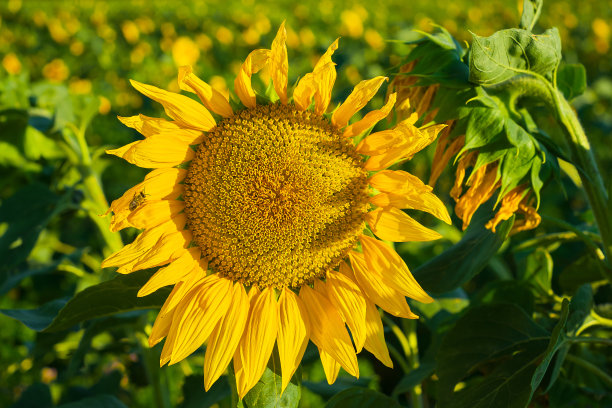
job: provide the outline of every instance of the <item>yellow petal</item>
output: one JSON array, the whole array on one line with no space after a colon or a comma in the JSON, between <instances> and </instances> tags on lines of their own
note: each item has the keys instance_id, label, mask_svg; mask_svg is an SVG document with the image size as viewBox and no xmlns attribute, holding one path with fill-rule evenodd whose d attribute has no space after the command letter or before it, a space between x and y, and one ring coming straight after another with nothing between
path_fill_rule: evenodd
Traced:
<instances>
[{"instance_id":1,"label":"yellow petal","mask_svg":"<svg viewBox=\"0 0 612 408\"><path fill-rule=\"evenodd\" d=\"M287 33L285 26L285 22L283 21L271 46L270 61L270 69L275 90L282 104L287 104L288 100L287 95L288 69L288 60L286 43Z\"/></svg>"},{"instance_id":2,"label":"yellow petal","mask_svg":"<svg viewBox=\"0 0 612 408\"><path fill-rule=\"evenodd\" d=\"M130 81L133 87L146 96L162 104L167 115L184 127L206 131L208 131L217 125L209 111L205 107L188 97L175 93L166 91L159 88L132 80Z\"/></svg>"},{"instance_id":3,"label":"yellow petal","mask_svg":"<svg viewBox=\"0 0 612 408\"><path fill-rule=\"evenodd\" d=\"M278 326L277 343L282 372L282 384L281 393L283 392L290 381L301 361L308 343L310 331L310 322L302 301L289 289L285 288L281 292L278 303Z\"/></svg>"},{"instance_id":4,"label":"yellow petal","mask_svg":"<svg viewBox=\"0 0 612 408\"><path fill-rule=\"evenodd\" d=\"M383 276L377 270L369 270L362 254L350 251L349 256L351 263L351 267L341 264L340 272L354 279L369 299L386 311L395 316L414 319L419 318L411 310L405 299L404 295L384 282Z\"/></svg>"},{"instance_id":5,"label":"yellow petal","mask_svg":"<svg viewBox=\"0 0 612 408\"><path fill-rule=\"evenodd\" d=\"M430 192L422 192L418 193L408 193L404 195L389 193L381 193L370 198L370 203L376 206L384 208L391 206L400 209L415 209L425 211L435 216L450 225L452 222L449 214L443 202L434 194Z\"/></svg>"},{"instance_id":6,"label":"yellow petal","mask_svg":"<svg viewBox=\"0 0 612 408\"><path fill-rule=\"evenodd\" d=\"M346 127L343 134L346 137L352 137L360 134L373 126L381 120L388 116L396 101L397 95L396 93L392 93L389 98L386 104L380 109L372 111L366 114L364 118Z\"/></svg>"},{"instance_id":7,"label":"yellow petal","mask_svg":"<svg viewBox=\"0 0 612 408\"><path fill-rule=\"evenodd\" d=\"M404 295L424 303L430 303L434 301L421 287L414 277L401 257L390 247L386 244L374 238L362 235L360 241L362 245L364 257L369 271L375 271L385 277L386 281L390 283L393 287Z\"/></svg>"},{"instance_id":8,"label":"yellow petal","mask_svg":"<svg viewBox=\"0 0 612 408\"><path fill-rule=\"evenodd\" d=\"M323 291L346 323L350 329L357 353L362 350L365 339L366 332L365 327L365 300L361 291L358 285L343 274L335 272L328 272L325 284L323 284L325 288ZM316 281L315 286L321 281Z\"/></svg>"},{"instance_id":9,"label":"yellow petal","mask_svg":"<svg viewBox=\"0 0 612 408\"><path fill-rule=\"evenodd\" d=\"M121 266L134 263L143 256L154 250L156 245L161 238L165 236L170 235L178 231L182 230L186 222L185 215L179 215L153 228L147 230L142 233L130 244L125 246L121 249L104 260L101 265L103 268L115 266Z\"/></svg>"},{"instance_id":10,"label":"yellow petal","mask_svg":"<svg viewBox=\"0 0 612 408\"><path fill-rule=\"evenodd\" d=\"M328 384L332 384L336 381L339 371L341 367L339 363L330 355L323 350L319 348L319 353Z\"/></svg>"},{"instance_id":11,"label":"yellow petal","mask_svg":"<svg viewBox=\"0 0 612 408\"><path fill-rule=\"evenodd\" d=\"M233 291L230 296L230 305L227 312L219 322L213 331L208 341L204 364L204 378L205 390L208 391L213 384L224 372L231 360L235 352L243 333L249 314L250 305L248 296L245 291L244 287L240 282L233 286Z\"/></svg>"},{"instance_id":12,"label":"yellow petal","mask_svg":"<svg viewBox=\"0 0 612 408\"><path fill-rule=\"evenodd\" d=\"M106 153L115 155L137 166L145 168L157 168L172 167L190 160L195 156L195 152L188 144L176 137L168 135L156 135L129 145L130 149L124 150L123 148L111 150L107 150Z\"/></svg>"},{"instance_id":13,"label":"yellow petal","mask_svg":"<svg viewBox=\"0 0 612 408\"><path fill-rule=\"evenodd\" d=\"M321 294L307 286L302 286L299 296L303 301L310 316L316 316L317 321L311 325L311 339L315 345L329 354L351 375L358 377L359 373L355 351L350 338L340 315L327 298Z\"/></svg>"},{"instance_id":14,"label":"yellow petal","mask_svg":"<svg viewBox=\"0 0 612 408\"><path fill-rule=\"evenodd\" d=\"M200 258L201 250L197 247L193 247L182 253L182 255L172 262L169 266L159 269L138 292L138 296L141 297L146 296L165 286L171 285L175 284L187 276L196 265Z\"/></svg>"},{"instance_id":15,"label":"yellow petal","mask_svg":"<svg viewBox=\"0 0 612 408\"><path fill-rule=\"evenodd\" d=\"M136 130L146 137L149 137L157 135L167 135L175 137L188 144L197 144L201 142L204 136L203 132L199 130L183 128L175 122L170 121L160 118L154 118L140 114L132 117L118 117L119 120L125 125Z\"/></svg>"},{"instance_id":16,"label":"yellow petal","mask_svg":"<svg viewBox=\"0 0 612 408\"><path fill-rule=\"evenodd\" d=\"M351 94L347 98L336 110L332 116L332 124L337 128L341 128L345 127L352 116L361 109L369 102L385 80L389 79L386 77L380 76L369 80L365 80L356 85Z\"/></svg>"},{"instance_id":17,"label":"yellow petal","mask_svg":"<svg viewBox=\"0 0 612 408\"><path fill-rule=\"evenodd\" d=\"M374 303L367 301L366 308L366 330L367 332L365 346L366 350L370 351L373 355L387 367L393 368L393 364L385 341L383 324L382 323L379 312Z\"/></svg>"},{"instance_id":18,"label":"yellow petal","mask_svg":"<svg viewBox=\"0 0 612 408\"><path fill-rule=\"evenodd\" d=\"M439 233L423 226L412 218L399 209L392 207L386 208L378 208L367 213L365 218L370 228L380 239L397 242L418 241L429 241L438 239L442 237Z\"/></svg>"},{"instance_id":19,"label":"yellow petal","mask_svg":"<svg viewBox=\"0 0 612 408\"><path fill-rule=\"evenodd\" d=\"M160 312L157 316L148 339L149 347L153 347L160 342L168 335L170 327L172 323L174 314L174 310L171 310L162 314L160 310ZM168 300L172 297L174 291L169 295Z\"/></svg>"},{"instance_id":20,"label":"yellow petal","mask_svg":"<svg viewBox=\"0 0 612 408\"><path fill-rule=\"evenodd\" d=\"M167 310L173 310L179 304L180 304L193 287L200 284L203 280L207 278L207 261L204 259L200 259L198 263L194 266L180 282L176 284L173 290L176 293L171 299L170 296L164 304L164 308Z\"/></svg>"},{"instance_id":21,"label":"yellow petal","mask_svg":"<svg viewBox=\"0 0 612 408\"><path fill-rule=\"evenodd\" d=\"M228 101L223 94L213 88L194 74L191 65L179 67L179 72L178 81L180 89L190 92L196 93L206 108L215 113L227 118L233 116L233 111Z\"/></svg>"},{"instance_id":22,"label":"yellow petal","mask_svg":"<svg viewBox=\"0 0 612 408\"><path fill-rule=\"evenodd\" d=\"M379 132L373 133L363 139L356 147L357 152L364 155L376 155L383 154L394 146L401 142L401 135L397 132L393 130L385 130Z\"/></svg>"},{"instance_id":23,"label":"yellow petal","mask_svg":"<svg viewBox=\"0 0 612 408\"><path fill-rule=\"evenodd\" d=\"M293 96L295 105L301 110L305 110L310 106L313 96L315 97L315 113L320 116L326 111L331 99L331 93L336 77L335 64L331 61L331 57L338 46L338 38L329 47L324 55L320 58L312 72L305 75L298 83L294 91Z\"/></svg>"},{"instance_id":24,"label":"yellow petal","mask_svg":"<svg viewBox=\"0 0 612 408\"><path fill-rule=\"evenodd\" d=\"M158 225L174 216L184 209L184 201L174 200L145 200L145 201L129 214L127 218L128 222L133 226L140 229L147 229Z\"/></svg>"},{"instance_id":25,"label":"yellow petal","mask_svg":"<svg viewBox=\"0 0 612 408\"><path fill-rule=\"evenodd\" d=\"M129 209L131 203L141 192L145 194L145 200L173 200L179 197L183 191L183 185L178 183L185 178L187 171L183 169L171 168L156 169L148 173L143 182L136 185L125 192L122 196L111 203L109 210L113 212L114 214L111 220L111 231L115 232L128 226L133 226L127 221L127 217L133 212Z\"/></svg>"},{"instance_id":26,"label":"yellow petal","mask_svg":"<svg viewBox=\"0 0 612 408\"><path fill-rule=\"evenodd\" d=\"M267 288L260 293L252 297L251 301L249 318L244 332L234 356L234 365L238 395L241 400L246 394L260 379L265 369L273 349L277 334L278 308L273 289Z\"/></svg>"},{"instance_id":27,"label":"yellow petal","mask_svg":"<svg viewBox=\"0 0 612 408\"><path fill-rule=\"evenodd\" d=\"M132 271L150 268L167 264L172 261L183 255L192 240L192 233L188 230L184 230L163 236L155 245L151 251L144 257L139 258L137 262L131 267Z\"/></svg>"},{"instance_id":28,"label":"yellow petal","mask_svg":"<svg viewBox=\"0 0 612 408\"><path fill-rule=\"evenodd\" d=\"M256 107L256 96L251 85L251 76L263 68L269 62L271 51L266 49L259 49L251 52L247 57L245 61L241 66L240 70L234 82L235 92L245 107L252 108Z\"/></svg>"},{"instance_id":29,"label":"yellow petal","mask_svg":"<svg viewBox=\"0 0 612 408\"><path fill-rule=\"evenodd\" d=\"M432 191L431 187L427 186L417 177L405 171L399 170L395 171L389 170L384 170L378 172L369 178L369 185L378 190L384 192L388 192L396 194L401 194L413 192L422 193Z\"/></svg>"},{"instance_id":30,"label":"yellow petal","mask_svg":"<svg viewBox=\"0 0 612 408\"><path fill-rule=\"evenodd\" d=\"M168 340L173 338L174 342L171 354L170 364L177 363L191 354L196 350L206 341L219 320L225 315L229 307L231 299L229 295L232 290L232 282L215 274L204 279L201 284L193 288L183 301L178 305L175 315L177 319L173 322L168 335Z\"/></svg>"}]
</instances>

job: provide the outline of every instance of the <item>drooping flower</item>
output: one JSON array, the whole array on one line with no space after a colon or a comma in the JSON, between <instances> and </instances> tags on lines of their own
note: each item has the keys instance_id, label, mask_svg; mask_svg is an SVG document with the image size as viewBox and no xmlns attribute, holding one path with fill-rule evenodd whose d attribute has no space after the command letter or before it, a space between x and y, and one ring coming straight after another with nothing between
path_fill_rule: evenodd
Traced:
<instances>
[{"instance_id":1,"label":"drooping flower","mask_svg":"<svg viewBox=\"0 0 612 408\"><path fill-rule=\"evenodd\" d=\"M417 222L400 209L419 209L451 223L445 207L428 186L406 171L386 169L392 164L410 157L433 141L441 125L418 129L412 116L390 129L370 134L358 143L352 139L363 135L393 110L395 95L379 109L350 124L350 120L374 95L387 78L379 77L358 83L345 101L327 114L337 70L331 58L338 45L337 39L308 74L297 83L291 99L287 92L288 64L284 23L269 49L256 49L244 60L233 87L242 106L232 106L226 97L196 76L188 65L179 70L180 89L197 94L202 103L185 96L133 81L135 89L161 104L172 121L139 115L119 120L143 134L146 138L108 152L139 166L154 169L139 183L111 204L113 231L132 226L144 230L133 242L105 260L103 267L117 266L119 274L163 265L141 289L138 296L145 296L165 286L174 285L154 324L149 340L151 347L166 338L160 364L175 364L207 343L204 365L205 389L210 388L233 359L238 392L241 398L259 381L276 343L281 363L283 390L297 369L309 339L318 347L328 381L334 382L341 366L354 377L359 375L356 354L365 348L386 365L392 366L377 306L397 317L416 318L404 297L430 303L433 299L420 287L399 255L384 240L400 242L435 240L441 236ZM251 75L268 66L278 100L274 103L258 97L251 84Z\"/></svg>"},{"instance_id":2,"label":"drooping flower","mask_svg":"<svg viewBox=\"0 0 612 408\"><path fill-rule=\"evenodd\" d=\"M476 210L497 192L501 193L501 176L499 170L501 157L488 163L479 161L479 149L462 150L465 145L465 134L452 135L457 122L456 118L445 121L446 126L439 134L432 164L432 168L428 184L433 187L443 171L454 157L457 166L455 172L455 182L450 194L456 203L455 212L462 221L464 230L468 227ZM428 124L436 118L439 108L434 101L440 88L439 84L420 85L418 76L410 75L419 60L414 60L401 66L389 87L388 94L397 93L397 101L395 110L399 118L406 118L412 115L421 119L423 124ZM484 226L494 232L498 224L514 215L520 215L513 225L511 233L537 228L541 219L533 205L531 197L531 185L525 183L509 191L500 198L501 206L494 217Z\"/></svg>"}]
</instances>

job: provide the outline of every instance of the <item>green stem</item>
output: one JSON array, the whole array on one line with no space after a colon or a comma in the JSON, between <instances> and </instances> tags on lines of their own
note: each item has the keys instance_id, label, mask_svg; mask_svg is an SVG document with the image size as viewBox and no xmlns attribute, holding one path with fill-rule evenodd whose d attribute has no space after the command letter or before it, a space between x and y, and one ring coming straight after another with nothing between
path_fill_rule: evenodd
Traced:
<instances>
[{"instance_id":1,"label":"green stem","mask_svg":"<svg viewBox=\"0 0 612 408\"><path fill-rule=\"evenodd\" d=\"M392 355L394 360L399 364L403 372L406 373L410 372L411 370L409 363L406 360L404 356L398 349L393 346L389 344L387 346L391 355Z\"/></svg>"},{"instance_id":2,"label":"green stem","mask_svg":"<svg viewBox=\"0 0 612 408\"><path fill-rule=\"evenodd\" d=\"M143 362L151 388L155 408L169 408L171 407L168 389L168 383L166 375L166 370L162 370L159 365L159 352L148 347L147 341L143 334L139 333L138 335L139 339L138 343L141 355L143 356Z\"/></svg>"},{"instance_id":3,"label":"green stem","mask_svg":"<svg viewBox=\"0 0 612 408\"><path fill-rule=\"evenodd\" d=\"M571 337L567 340L573 343L591 343L602 344L608 346L612 346L612 339L581 336L577 337Z\"/></svg>"},{"instance_id":4,"label":"green stem","mask_svg":"<svg viewBox=\"0 0 612 408\"><path fill-rule=\"evenodd\" d=\"M608 199L604 184L588 139L582 127L576 114L571 106L559 91L552 89L555 111L559 119L564 126L568 144L571 150L573 160L579 170L579 174L594 215L603 243L603 251L609 267L612 257L612 223L607 210ZM608 272L607 277L612 282L612 272Z\"/></svg>"},{"instance_id":5,"label":"green stem","mask_svg":"<svg viewBox=\"0 0 612 408\"><path fill-rule=\"evenodd\" d=\"M404 331L407 335L410 352L408 356L408 361L412 369L414 370L418 368L420 363L419 360L417 335L416 331L417 327L417 320L403 320ZM422 388L421 384L416 384L410 394L413 408L423 408L424 405Z\"/></svg>"},{"instance_id":6,"label":"green stem","mask_svg":"<svg viewBox=\"0 0 612 408\"><path fill-rule=\"evenodd\" d=\"M612 377L611 377L597 366L583 359L573 355L567 353L566 360L575 364L589 371L593 374L599 377L608 387L612 388Z\"/></svg>"}]
</instances>

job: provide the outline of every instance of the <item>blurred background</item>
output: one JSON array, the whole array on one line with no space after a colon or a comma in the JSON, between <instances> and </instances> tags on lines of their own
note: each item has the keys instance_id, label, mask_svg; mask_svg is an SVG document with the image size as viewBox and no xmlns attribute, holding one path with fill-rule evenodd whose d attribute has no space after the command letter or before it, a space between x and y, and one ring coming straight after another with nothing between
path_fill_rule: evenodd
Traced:
<instances>
[{"instance_id":1,"label":"blurred background","mask_svg":"<svg viewBox=\"0 0 612 408\"><path fill-rule=\"evenodd\" d=\"M128 144L139 136L119 123L115 116L149 115L164 116L161 107L144 98L129 85L129 78L177 92L177 67L190 63L200 77L222 92L232 89L234 78L244 58L255 48L268 48L281 22L286 19L290 85L307 72L334 39L341 36L340 47L334 56L338 73L332 101L342 101L357 82L378 75L387 75L396 70L408 48L403 42L416 38L413 29L429 32L439 23L461 42L470 40L472 32L485 37L500 29L518 26L523 0L427 0L420 1L384 0L356 5L354 1L309 0L260 2L231 0L210 0L205 2L127 1L51 1L3 0L0 7L0 110L30 110L29 124L41 132L28 134L26 143L16 148L6 127L13 122L9 114L0 117L0 200L3 205L26 185L36 182L51 186L54 193L71 190L82 174L62 167L64 153L56 148L50 135L61 125L85 123L87 140L108 201L113 200L142 179L146 171L104 154L103 149ZM152 315L139 313L108 322L84 335L83 330L53 334L39 334L17 321L0 314L0 406L8 406L30 394L49 401L35 407L53 406L49 402L67 402L98 393L119 395L133 406L145 406L156 398L149 385L169 382L168 401L190 407L189 393L201 393L202 352L176 366L160 371L156 368L159 350L148 351L143 345ZM0 286L0 309L31 309L101 281L99 266L106 247L93 223L79 206L78 190L70 192L72 202L35 237L36 248L19 262L27 264L29 273ZM610 50L612 15L612 1L547 1L535 32L554 26L560 30L565 62L585 64L589 86L585 93L573 101L605 174L612 173L612 153L609 136L612 130L612 60ZM303 369L312 386L303 389L302 406L315 406L326 396L324 378L321 366L313 363ZM394 387L392 376L366 358L360 360L363 377L388 393ZM413 172L426 181L433 152L432 147L412 161ZM417 246L409 251L415 267L442 248ZM570 183L567 196L557 201L570 200L566 213L585 208L584 198L573 198ZM19 197L24 217L31 215L28 205L41 199L40 191ZM56 262L52 273L30 272L34 266L45 265ZM77 261L58 258L84 248ZM449 175L438 187L445 192L452 182ZM385 94L381 91L371 106L380 107ZM225 383L217 390L224 399L230 393ZM6 229L6 216L0 214L0 236ZM259 88L263 90L270 77L263 71ZM125 231L122 239L128 243L137 231ZM456 229L447 233L455 241L461 236ZM14 269L0 268L4 278ZM9 262L0 256L0 264Z\"/></svg>"}]
</instances>

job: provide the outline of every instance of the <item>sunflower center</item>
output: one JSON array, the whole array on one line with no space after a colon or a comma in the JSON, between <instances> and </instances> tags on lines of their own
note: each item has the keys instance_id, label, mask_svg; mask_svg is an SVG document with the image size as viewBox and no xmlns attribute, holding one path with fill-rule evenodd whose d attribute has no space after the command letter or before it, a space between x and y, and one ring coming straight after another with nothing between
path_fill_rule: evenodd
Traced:
<instances>
[{"instance_id":1,"label":"sunflower center","mask_svg":"<svg viewBox=\"0 0 612 408\"><path fill-rule=\"evenodd\" d=\"M243 110L220 122L199 146L196 156L191 162L185 182L184 198L190 231L214 271L235 281L260 287L299 287L335 268L354 246L364 226L364 216L367 211L367 176L360 157L351 143L324 118L309 111L300 111L290 105L271 104Z\"/></svg>"}]
</instances>

